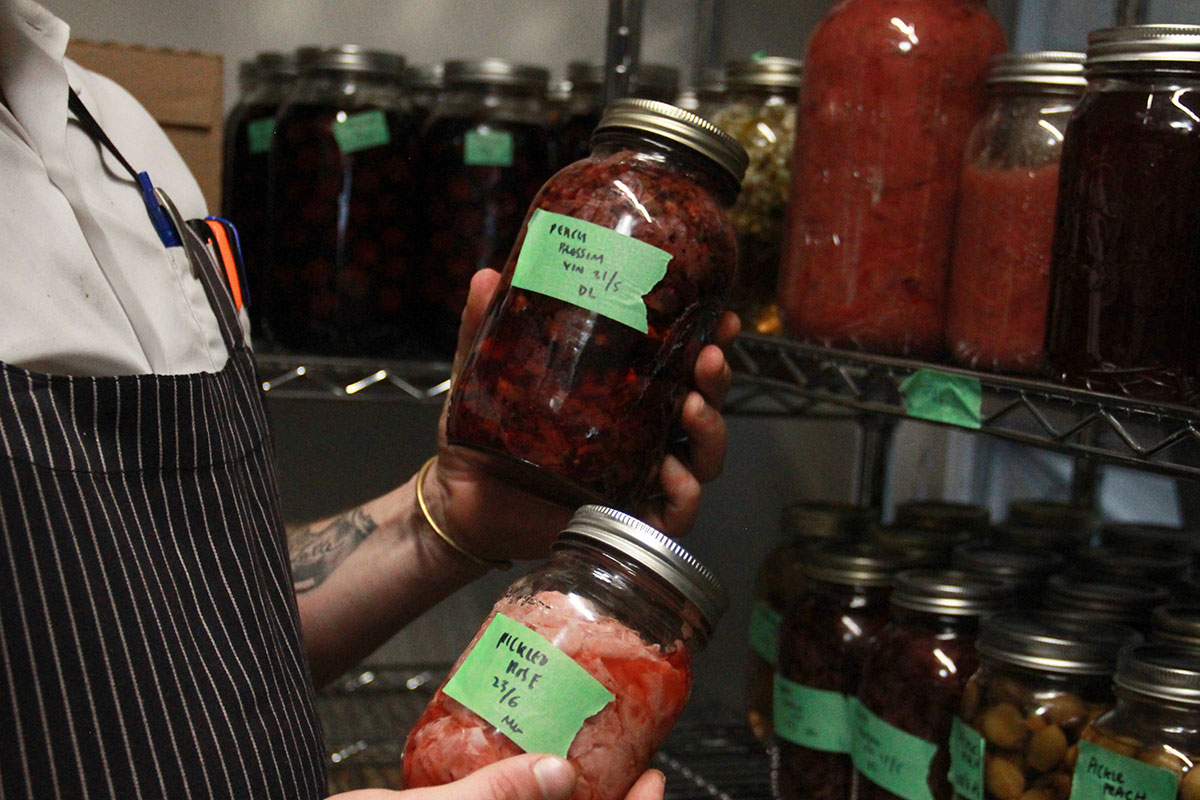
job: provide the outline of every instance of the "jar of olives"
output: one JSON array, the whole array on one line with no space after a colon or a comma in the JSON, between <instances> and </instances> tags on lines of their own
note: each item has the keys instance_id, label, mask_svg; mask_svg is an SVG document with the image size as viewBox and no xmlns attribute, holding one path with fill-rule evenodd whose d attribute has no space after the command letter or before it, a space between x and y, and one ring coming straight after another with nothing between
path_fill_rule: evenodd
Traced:
<instances>
[{"instance_id":1,"label":"jar of olives","mask_svg":"<svg viewBox=\"0 0 1200 800\"><path fill-rule=\"evenodd\" d=\"M1111 681L1119 648L1141 638L1133 629L1123 625L1079 621L1060 616L1022 612L1001 612L983 620L977 644L981 666L964 687L961 705L950 736L951 765L949 778L961 800L1069 800L1080 735L1085 725L1112 707Z\"/></svg>"},{"instance_id":2,"label":"jar of olives","mask_svg":"<svg viewBox=\"0 0 1200 800\"><path fill-rule=\"evenodd\" d=\"M1114 681L1117 700L1114 708L1091 723L1082 733L1073 781L1078 798L1122 797L1148 800L1200 800L1200 702L1200 653L1158 643L1148 643L1126 648L1121 652Z\"/></svg>"},{"instance_id":3,"label":"jar of olives","mask_svg":"<svg viewBox=\"0 0 1200 800\"><path fill-rule=\"evenodd\" d=\"M844 800L849 796L853 771L850 754L849 699L857 694L860 674L872 637L888 619L888 601L894 574L907 564L905 553L866 543L832 542L809 549L802 568L804 578L800 594L786 615L779 635L779 661L775 679L774 704L775 737L773 783L778 800Z\"/></svg>"},{"instance_id":4,"label":"jar of olives","mask_svg":"<svg viewBox=\"0 0 1200 800\"><path fill-rule=\"evenodd\" d=\"M892 617L876 636L865 661L856 702L851 701L852 758L855 769L852 797L856 800L949 800L953 792L947 777L949 761L948 741L966 681L979 668L975 640L981 617L1005 608L1015 594L1012 584L955 570L915 570L898 573L890 600Z\"/></svg>"}]
</instances>

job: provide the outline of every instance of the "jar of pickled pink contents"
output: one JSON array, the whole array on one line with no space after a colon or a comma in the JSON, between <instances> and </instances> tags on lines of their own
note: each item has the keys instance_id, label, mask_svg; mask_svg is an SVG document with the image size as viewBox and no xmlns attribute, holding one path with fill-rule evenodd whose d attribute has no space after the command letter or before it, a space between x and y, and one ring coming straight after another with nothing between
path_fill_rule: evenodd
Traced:
<instances>
[{"instance_id":1,"label":"jar of pickled pink contents","mask_svg":"<svg viewBox=\"0 0 1200 800\"><path fill-rule=\"evenodd\" d=\"M560 171L538 192L507 261L499 287L451 393L447 424L448 443L490 472L536 494L572 507L594 501L629 510L656 485L658 467L673 436L700 349L711 339L737 271L735 233L726 212L735 199L749 158L738 141L698 116L662 102L629 97L610 104L593 137L591 156Z\"/></svg>"},{"instance_id":2,"label":"jar of pickled pink contents","mask_svg":"<svg viewBox=\"0 0 1200 800\"><path fill-rule=\"evenodd\" d=\"M728 603L727 595L712 573L669 537L621 512L601 506L585 506L575 514L553 547L552 559L509 586L410 732L403 755L404 788L435 786L455 781L488 764L524 752L548 752L567 758L577 769L579 778L572 800L621 800L643 771L684 708L692 683L692 659L708 640Z\"/></svg>"}]
</instances>

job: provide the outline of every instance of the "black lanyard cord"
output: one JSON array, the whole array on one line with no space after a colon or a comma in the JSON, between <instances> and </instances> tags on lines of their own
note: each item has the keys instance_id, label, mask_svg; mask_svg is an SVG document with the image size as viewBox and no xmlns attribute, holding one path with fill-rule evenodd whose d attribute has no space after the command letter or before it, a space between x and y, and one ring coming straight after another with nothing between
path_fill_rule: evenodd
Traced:
<instances>
[{"instance_id":1,"label":"black lanyard cord","mask_svg":"<svg viewBox=\"0 0 1200 800\"><path fill-rule=\"evenodd\" d=\"M77 118L81 126L88 135L108 150L129 173L134 180L138 182L138 173L122 155L83 103L73 88L69 88L68 103L68 108Z\"/></svg>"}]
</instances>

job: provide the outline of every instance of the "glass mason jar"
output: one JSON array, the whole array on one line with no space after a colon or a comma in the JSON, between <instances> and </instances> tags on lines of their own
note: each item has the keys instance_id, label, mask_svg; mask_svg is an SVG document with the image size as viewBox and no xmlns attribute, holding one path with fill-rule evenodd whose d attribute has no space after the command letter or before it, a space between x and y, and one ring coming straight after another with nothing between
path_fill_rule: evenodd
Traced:
<instances>
[{"instance_id":1,"label":"glass mason jar","mask_svg":"<svg viewBox=\"0 0 1200 800\"><path fill-rule=\"evenodd\" d=\"M979 505L946 501L913 500L901 503L896 506L894 517L896 526L938 532L968 531L974 534L982 535L987 531L991 514L987 508Z\"/></svg>"},{"instance_id":2,"label":"glass mason jar","mask_svg":"<svg viewBox=\"0 0 1200 800\"><path fill-rule=\"evenodd\" d=\"M410 65L405 69L405 88L410 101L415 119L419 125L423 124L442 97L445 90L444 67L442 63L428 63L430 64Z\"/></svg>"},{"instance_id":3,"label":"glass mason jar","mask_svg":"<svg viewBox=\"0 0 1200 800\"><path fill-rule=\"evenodd\" d=\"M405 789L451 783L488 764L523 751L555 753L570 760L580 773L573 800L620 800L666 737L686 703L692 683L692 658L706 643L727 604L727 596L712 574L672 539L620 511L588 505L578 510L555 543L550 560L510 585L407 736L403 760Z\"/></svg>"},{"instance_id":4,"label":"glass mason jar","mask_svg":"<svg viewBox=\"0 0 1200 800\"><path fill-rule=\"evenodd\" d=\"M1185 553L1189 556L1192 570L1200 573L1200 531L1195 529L1135 522L1109 522L1102 525L1099 532L1099 544L1112 550L1134 554L1152 554Z\"/></svg>"},{"instance_id":5,"label":"glass mason jar","mask_svg":"<svg viewBox=\"0 0 1200 800\"><path fill-rule=\"evenodd\" d=\"M949 777L957 798L964 800L1013 800L1033 791L1031 798L1070 800L1071 780L1077 757L1079 737L1085 725L1112 707L1111 683L1120 647L1142 640L1135 630L1122 625L1075 621L1068 618L1024 612L1003 612L984 618L976 644L981 664L964 688L958 718L954 721L950 741L951 765Z\"/></svg>"},{"instance_id":6,"label":"glass mason jar","mask_svg":"<svg viewBox=\"0 0 1200 800\"><path fill-rule=\"evenodd\" d=\"M1126 648L1120 655L1114 681L1117 700L1114 708L1091 723L1082 734L1074 780L1081 797L1119 796L1144 800L1197 800L1200 796L1200 680L1200 653L1153 642Z\"/></svg>"},{"instance_id":7,"label":"glass mason jar","mask_svg":"<svg viewBox=\"0 0 1200 800\"><path fill-rule=\"evenodd\" d=\"M902 527L894 524L876 526L868 533L868 540L885 547L901 550L907 553L923 567L932 568L950 568L954 550L964 545L979 540L979 534L963 530L933 530L911 527Z\"/></svg>"},{"instance_id":8,"label":"glass mason jar","mask_svg":"<svg viewBox=\"0 0 1200 800\"><path fill-rule=\"evenodd\" d=\"M1098 30L1089 35L1086 91L1072 117L1063 146L1060 191L1051 270L1051 294L1046 350L1051 375L1067 383L1094 390L1156 401L1192 404L1200 397L1200 342L1194 334L1195 321L1200 315L1200 272L1196 268L1200 237L1195 211L1195 179L1200 167L1200 25L1150 25Z\"/></svg>"},{"instance_id":9,"label":"glass mason jar","mask_svg":"<svg viewBox=\"0 0 1200 800\"><path fill-rule=\"evenodd\" d=\"M575 61L567 65L567 79L572 85L561 127L558 132L558 164L560 168L588 157L590 150L590 138L601 118L603 110L604 76L604 65Z\"/></svg>"},{"instance_id":10,"label":"glass mason jar","mask_svg":"<svg viewBox=\"0 0 1200 800\"><path fill-rule=\"evenodd\" d=\"M425 252L418 269L410 273L410 287L420 309L413 316L425 356L447 360L453 356L457 342L458 327L473 274L486 267L501 270L517 236L527 207L553 170L549 120L544 100L550 73L542 67L515 64L497 59L448 61L444 66L445 94L423 126L420 144Z\"/></svg>"},{"instance_id":11,"label":"glass mason jar","mask_svg":"<svg viewBox=\"0 0 1200 800\"><path fill-rule=\"evenodd\" d=\"M675 67L663 64L649 64L643 63L638 65L631 79L628 91L630 97L646 99L673 104L680 94L680 71Z\"/></svg>"},{"instance_id":12,"label":"glass mason jar","mask_svg":"<svg viewBox=\"0 0 1200 800\"><path fill-rule=\"evenodd\" d=\"M989 103L967 142L956 216L945 344L953 359L971 368L1024 373L1041 372L1046 310L1049 296L1049 266L1058 184L1058 164L1066 123L1085 85L1082 53L1036 52L995 56L987 80Z\"/></svg>"},{"instance_id":13,"label":"glass mason jar","mask_svg":"<svg viewBox=\"0 0 1200 800\"><path fill-rule=\"evenodd\" d=\"M775 300L784 225L790 190L791 161L794 144L796 101L800 85L802 64L796 58L766 57L761 59L729 62L725 67L725 101L706 118L741 142L749 154L749 163L739 197L729 214L738 236L738 279L729 305L741 317L743 330L775 334L782 328Z\"/></svg>"},{"instance_id":14,"label":"glass mason jar","mask_svg":"<svg viewBox=\"0 0 1200 800\"><path fill-rule=\"evenodd\" d=\"M411 307L403 284L416 234L411 223L417 190L411 169L415 144L415 125L402 88L404 60L400 55L348 46L309 50L299 56L300 74L277 113L269 158L269 262L264 278L263 314L272 335L282 347L301 352L351 356L396 356L404 353L403 320Z\"/></svg>"},{"instance_id":15,"label":"glass mason jar","mask_svg":"<svg viewBox=\"0 0 1200 800\"><path fill-rule=\"evenodd\" d=\"M253 86L243 94L238 106L227 122L224 150L222 213L236 228L246 273L247 295L250 299L247 309L254 337L270 340L271 336L264 323L263 310L266 299L267 260L268 256L269 153L274 135L276 114L298 74L296 56L273 52L258 53L253 63L255 78Z\"/></svg>"},{"instance_id":16,"label":"glass mason jar","mask_svg":"<svg viewBox=\"0 0 1200 800\"><path fill-rule=\"evenodd\" d=\"M777 298L788 330L801 338L831 346L924 357L935 356L942 350L951 238L962 160L967 137L983 110L988 58L1006 49L1003 31L982 0L852 0L835 4L818 25L809 43L798 112L791 198Z\"/></svg>"},{"instance_id":17,"label":"glass mason jar","mask_svg":"<svg viewBox=\"0 0 1200 800\"><path fill-rule=\"evenodd\" d=\"M1088 530L1070 530L1054 527L1046 527L1012 524L1007 522L993 527L988 538L995 546L1057 552L1071 559L1081 549L1087 547L1092 536L1092 532Z\"/></svg>"},{"instance_id":18,"label":"glass mason jar","mask_svg":"<svg viewBox=\"0 0 1200 800\"><path fill-rule=\"evenodd\" d=\"M1102 546L1079 549L1076 560L1076 568L1082 573L1105 580L1134 580L1145 581L1169 586L1186 576L1192 562L1191 553L1185 550L1149 552Z\"/></svg>"},{"instance_id":19,"label":"glass mason jar","mask_svg":"<svg viewBox=\"0 0 1200 800\"><path fill-rule=\"evenodd\" d=\"M848 701L857 694L859 677L872 637L887 622L889 597L894 574L908 563L905 553L865 543L832 542L809 549L805 560L799 596L786 615L779 634L779 660L775 677L773 770L772 781L776 800L845 800L849 797L853 768L850 758Z\"/></svg>"},{"instance_id":20,"label":"glass mason jar","mask_svg":"<svg viewBox=\"0 0 1200 800\"><path fill-rule=\"evenodd\" d=\"M953 570L917 570L898 573L891 597L891 619L878 633L863 665L856 703L852 701L852 758L855 769L852 796L855 800L929 800L949 800L952 791L946 775L949 765L948 739L965 683L979 666L974 642L981 617L999 610L1009 603L1015 589L1009 584Z\"/></svg>"},{"instance_id":21,"label":"glass mason jar","mask_svg":"<svg viewBox=\"0 0 1200 800\"><path fill-rule=\"evenodd\" d=\"M1009 503L1006 522L1011 525L1086 533L1089 538L1097 529L1102 519L1096 510L1067 502L1036 499L1016 499Z\"/></svg>"},{"instance_id":22,"label":"glass mason jar","mask_svg":"<svg viewBox=\"0 0 1200 800\"><path fill-rule=\"evenodd\" d=\"M501 284L450 394L447 430L450 445L475 455L486 469L548 499L572 506L592 501L629 509L656 484L657 471L674 431L700 348L709 341L734 278L736 241L726 211L736 197L747 156L738 142L697 116L666 104L636 98L611 103L594 136L592 156L557 173L536 197L503 272Z\"/></svg>"},{"instance_id":23,"label":"glass mason jar","mask_svg":"<svg viewBox=\"0 0 1200 800\"><path fill-rule=\"evenodd\" d=\"M1129 579L1096 578L1067 571L1048 578L1043 603L1048 610L1068 613L1083 618L1121 623L1143 632L1149 630L1153 608L1170 600L1169 589L1163 585Z\"/></svg>"},{"instance_id":24,"label":"glass mason jar","mask_svg":"<svg viewBox=\"0 0 1200 800\"><path fill-rule=\"evenodd\" d=\"M788 505L783 511L781 529L784 538L764 559L758 570L748 632L747 697L748 722L753 733L761 741L767 741L772 734L773 686L776 668L780 626L786 613L803 590L803 575L807 551L816 545L836 540L858 539L878 517L878 509L836 502L806 501Z\"/></svg>"},{"instance_id":25,"label":"glass mason jar","mask_svg":"<svg viewBox=\"0 0 1200 800\"><path fill-rule=\"evenodd\" d=\"M1012 583L1028 593L1026 597L1039 595L1049 577L1063 569L1066 564L1065 556L1053 551L1013 547L1000 547L984 542L972 542L956 547L952 553L951 566L956 569Z\"/></svg>"},{"instance_id":26,"label":"glass mason jar","mask_svg":"<svg viewBox=\"0 0 1200 800\"><path fill-rule=\"evenodd\" d=\"M1154 608L1152 615L1152 624L1149 638L1154 641L1179 647L1200 651L1200 603L1170 603Z\"/></svg>"},{"instance_id":27,"label":"glass mason jar","mask_svg":"<svg viewBox=\"0 0 1200 800\"><path fill-rule=\"evenodd\" d=\"M697 104L696 113L705 118L711 120L713 114L726 103L727 89L725 70L724 66L712 66L702 68L694 90Z\"/></svg>"}]
</instances>

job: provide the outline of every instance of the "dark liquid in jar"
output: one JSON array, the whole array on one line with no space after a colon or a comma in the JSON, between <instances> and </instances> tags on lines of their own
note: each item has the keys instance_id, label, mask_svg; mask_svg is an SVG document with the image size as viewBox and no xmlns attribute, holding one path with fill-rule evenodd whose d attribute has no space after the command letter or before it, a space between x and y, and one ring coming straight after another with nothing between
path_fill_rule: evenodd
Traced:
<instances>
[{"instance_id":1,"label":"dark liquid in jar","mask_svg":"<svg viewBox=\"0 0 1200 800\"><path fill-rule=\"evenodd\" d=\"M490 465L533 491L568 505L600 500L628 510L653 483L687 391L696 356L712 332L732 282L736 263L734 232L721 204L694 174L670 168L659 159L619 149L572 165L557 174L535 200L533 206L619 230L672 254L665 275L643 299L647 308L648 333L547 295L509 287L520 243L507 263L498 296L489 311L476 346L456 382L448 420L448 441L491 454Z\"/></svg>"},{"instance_id":2,"label":"dark liquid in jar","mask_svg":"<svg viewBox=\"0 0 1200 800\"><path fill-rule=\"evenodd\" d=\"M1064 143L1058 213L1051 272L1052 293L1047 340L1047 357L1055 377L1084 388L1157 401L1195 404L1200 397L1200 338L1195 333L1200 314L1200 229L1195 200L1200 180L1200 95L1189 89L1148 92L1145 87L1131 85L1086 93L1072 118Z\"/></svg>"},{"instance_id":3,"label":"dark liquid in jar","mask_svg":"<svg viewBox=\"0 0 1200 800\"><path fill-rule=\"evenodd\" d=\"M593 112L570 114L564 121L559 133L559 159L561 164L565 166L587 157L590 151L590 138L601 119L601 111L597 110Z\"/></svg>"},{"instance_id":4,"label":"dark liquid in jar","mask_svg":"<svg viewBox=\"0 0 1200 800\"><path fill-rule=\"evenodd\" d=\"M448 359L454 354L460 320L473 274L482 268L502 269L520 230L528 206L551 173L550 134L544 125L506 121L479 123L472 120L434 117L421 136L421 167L423 179L424 226L422 232L427 248L420 269L414 273L412 288L418 303L412 316L426 355ZM512 137L512 158L509 166L468 165L463 161L466 133L478 129L490 135Z\"/></svg>"},{"instance_id":5,"label":"dark liquid in jar","mask_svg":"<svg viewBox=\"0 0 1200 800\"><path fill-rule=\"evenodd\" d=\"M288 349L320 354L406 356L402 323L412 304L404 292L414 239L412 221L416 188L412 171L415 140L411 119L399 114L386 112L390 143L343 154L331 133L338 108L299 104L285 111L278 121L272 160L271 267L266 312L274 336Z\"/></svg>"},{"instance_id":6,"label":"dark liquid in jar","mask_svg":"<svg viewBox=\"0 0 1200 800\"><path fill-rule=\"evenodd\" d=\"M264 284L268 228L269 152L251 152L251 143L248 131L251 125L265 119L273 119L277 108L277 104L250 104L240 112L229 135L222 213L237 229L251 302L248 309L253 331L256 335L264 334L261 299L265 295Z\"/></svg>"}]
</instances>

